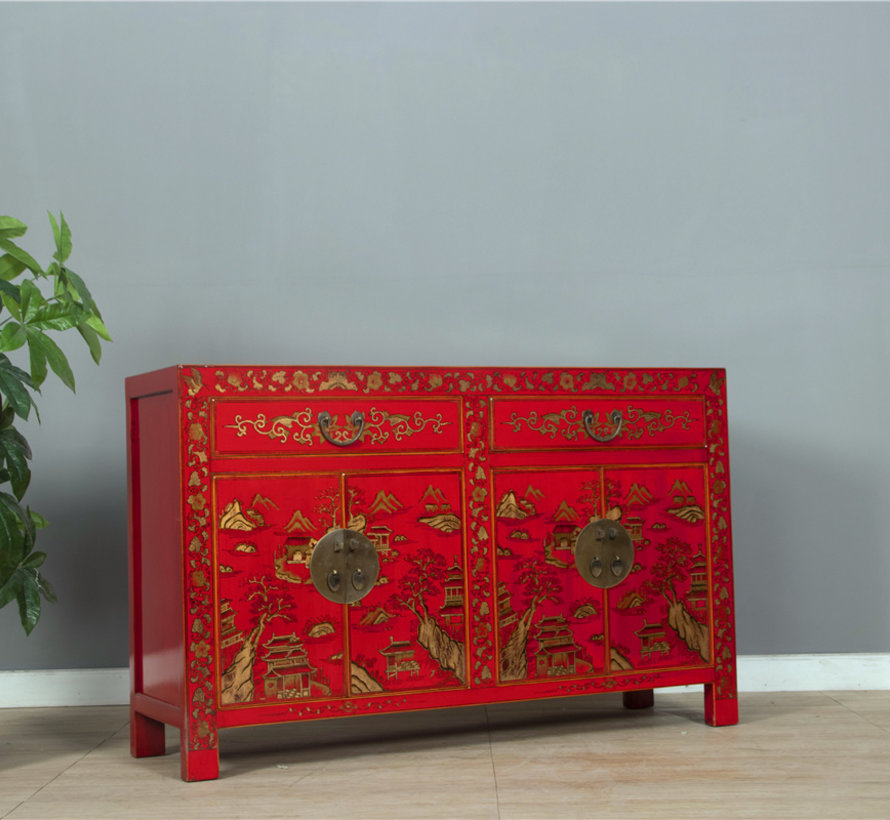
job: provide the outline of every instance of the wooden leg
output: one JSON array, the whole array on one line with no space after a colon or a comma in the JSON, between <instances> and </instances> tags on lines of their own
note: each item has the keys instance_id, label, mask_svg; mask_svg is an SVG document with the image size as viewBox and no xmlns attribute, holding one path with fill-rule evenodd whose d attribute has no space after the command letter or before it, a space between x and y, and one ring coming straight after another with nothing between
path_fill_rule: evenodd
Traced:
<instances>
[{"instance_id":1,"label":"wooden leg","mask_svg":"<svg viewBox=\"0 0 890 820\"><path fill-rule=\"evenodd\" d=\"M133 757L143 757L163 755L165 751L165 724L140 713L131 708L130 719L130 749Z\"/></svg>"},{"instance_id":2,"label":"wooden leg","mask_svg":"<svg viewBox=\"0 0 890 820\"><path fill-rule=\"evenodd\" d=\"M704 688L705 692L705 720L709 725L716 726L733 725L738 723L738 702L735 689L730 693L732 697L718 697L716 684L706 684Z\"/></svg>"},{"instance_id":3,"label":"wooden leg","mask_svg":"<svg viewBox=\"0 0 890 820\"><path fill-rule=\"evenodd\" d=\"M183 729L181 733L181 776L184 781L216 780L219 775L219 761L218 746L211 749L189 749L187 729Z\"/></svg>"},{"instance_id":4,"label":"wooden leg","mask_svg":"<svg viewBox=\"0 0 890 820\"><path fill-rule=\"evenodd\" d=\"M637 710L651 708L654 706L654 690L650 689L644 690L627 691L623 692L623 704L626 709Z\"/></svg>"}]
</instances>

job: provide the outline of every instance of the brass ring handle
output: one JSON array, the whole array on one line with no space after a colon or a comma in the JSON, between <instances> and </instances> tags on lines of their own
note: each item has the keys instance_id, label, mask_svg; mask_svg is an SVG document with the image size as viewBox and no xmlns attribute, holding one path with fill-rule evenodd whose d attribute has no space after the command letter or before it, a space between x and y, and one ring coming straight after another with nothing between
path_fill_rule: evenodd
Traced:
<instances>
[{"instance_id":1,"label":"brass ring handle","mask_svg":"<svg viewBox=\"0 0 890 820\"><path fill-rule=\"evenodd\" d=\"M327 442L335 446L342 447L349 446L356 443L360 440L363 433L364 423L364 414L360 411L355 411L349 419L352 426L357 428L355 435L351 438L347 440L339 440L332 438L328 431L332 422L332 417L330 413L326 411L321 411L318 415L318 422L320 433Z\"/></svg>"},{"instance_id":2,"label":"brass ring handle","mask_svg":"<svg viewBox=\"0 0 890 820\"><path fill-rule=\"evenodd\" d=\"M613 425L617 425L615 430L612 434L604 436L598 434L594 431L595 415L593 411L588 409L582 412L582 419L585 430L589 437L599 442L604 443L608 442L616 438L620 433L623 421L623 416L620 410L614 410L609 414L609 419Z\"/></svg>"}]
</instances>

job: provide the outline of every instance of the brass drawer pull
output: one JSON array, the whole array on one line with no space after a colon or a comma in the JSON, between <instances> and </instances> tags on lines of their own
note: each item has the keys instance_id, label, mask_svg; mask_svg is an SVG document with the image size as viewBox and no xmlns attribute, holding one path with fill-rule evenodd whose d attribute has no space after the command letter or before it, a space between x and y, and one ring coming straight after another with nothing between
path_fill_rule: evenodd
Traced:
<instances>
[{"instance_id":1,"label":"brass drawer pull","mask_svg":"<svg viewBox=\"0 0 890 820\"><path fill-rule=\"evenodd\" d=\"M599 442L604 443L608 442L616 438L620 433L623 421L623 416L621 411L616 409L611 412L609 416L609 420L613 425L617 425L615 431L609 435L604 436L596 433L594 427L596 419L595 414L592 410L585 410L582 414L582 419L585 430L589 437Z\"/></svg>"},{"instance_id":2,"label":"brass drawer pull","mask_svg":"<svg viewBox=\"0 0 890 820\"><path fill-rule=\"evenodd\" d=\"M321 411L318 415L318 422L320 433L327 442L335 446L342 447L349 446L358 442L362 437L364 426L364 414L360 411L355 411L349 419L351 425L357 429L352 438L345 440L339 440L332 437L329 432L332 421L332 417L330 413L326 411Z\"/></svg>"}]
</instances>

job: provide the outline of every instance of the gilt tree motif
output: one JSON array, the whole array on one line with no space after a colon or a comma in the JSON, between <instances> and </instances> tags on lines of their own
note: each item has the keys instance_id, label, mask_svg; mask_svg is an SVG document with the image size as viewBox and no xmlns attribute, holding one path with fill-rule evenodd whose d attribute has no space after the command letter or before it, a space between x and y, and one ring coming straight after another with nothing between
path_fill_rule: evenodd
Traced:
<instances>
[{"instance_id":1,"label":"gilt tree motif","mask_svg":"<svg viewBox=\"0 0 890 820\"><path fill-rule=\"evenodd\" d=\"M270 584L266 577L249 579L251 589L247 596L251 613L255 621L255 625L243 642L232 662L223 673L221 682L220 699L222 703L235 703L251 701L254 696L254 686L253 673L259 641L266 626L275 619L293 617L295 604L283 587L274 583Z\"/></svg>"},{"instance_id":2,"label":"gilt tree motif","mask_svg":"<svg viewBox=\"0 0 890 820\"><path fill-rule=\"evenodd\" d=\"M441 669L453 672L462 683L466 682L464 645L451 637L429 610L428 600L441 591L440 579L447 569L444 556L425 547L409 559L411 566L399 582L399 591L387 601L387 608L396 609L402 604L418 618L418 642L438 664Z\"/></svg>"},{"instance_id":3,"label":"gilt tree motif","mask_svg":"<svg viewBox=\"0 0 890 820\"><path fill-rule=\"evenodd\" d=\"M555 569L547 564L538 562L533 558L524 558L519 565L519 576L526 608L509 638L502 653L501 679L506 680L514 680L526 678L528 673L527 648L528 638L536 609L542 603L546 601L557 602L562 591L562 585Z\"/></svg>"},{"instance_id":4,"label":"gilt tree motif","mask_svg":"<svg viewBox=\"0 0 890 820\"><path fill-rule=\"evenodd\" d=\"M330 487L325 489L315 498L314 511L324 516L329 516L331 521L330 528L332 529L337 527L337 520L340 507L340 493L335 487Z\"/></svg>"},{"instance_id":5,"label":"gilt tree motif","mask_svg":"<svg viewBox=\"0 0 890 820\"><path fill-rule=\"evenodd\" d=\"M688 569L692 560L692 546L676 537L671 537L656 547L660 555L650 569L651 577L643 587L649 591L664 598L668 604L668 624L677 634L688 648L696 652L708 663L710 657L710 644L707 626L699 622L688 609L685 599L678 594L676 585L688 576Z\"/></svg>"},{"instance_id":6,"label":"gilt tree motif","mask_svg":"<svg viewBox=\"0 0 890 820\"><path fill-rule=\"evenodd\" d=\"M659 556L651 568L651 579L644 584L648 590L665 598L671 606L679 601L675 583L688 576L686 570L690 563L692 556L691 546L676 537L670 537L663 543L656 546Z\"/></svg>"}]
</instances>

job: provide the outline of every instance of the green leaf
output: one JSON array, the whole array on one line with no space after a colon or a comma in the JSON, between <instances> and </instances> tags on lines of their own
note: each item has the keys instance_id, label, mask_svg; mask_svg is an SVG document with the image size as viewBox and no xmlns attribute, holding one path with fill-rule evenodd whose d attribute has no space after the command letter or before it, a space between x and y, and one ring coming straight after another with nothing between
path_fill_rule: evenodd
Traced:
<instances>
[{"instance_id":1,"label":"green leaf","mask_svg":"<svg viewBox=\"0 0 890 820\"><path fill-rule=\"evenodd\" d=\"M86 323L94 330L98 333L99 336L107 341L111 342L112 339L107 329L99 316L95 314L93 314L86 319Z\"/></svg>"},{"instance_id":2,"label":"green leaf","mask_svg":"<svg viewBox=\"0 0 890 820\"><path fill-rule=\"evenodd\" d=\"M6 584L9 579L19 566L20 556L18 549L13 550L11 545L5 541L0 541L0 587ZM15 551L15 556L12 555ZM21 540L20 533L19 540Z\"/></svg>"},{"instance_id":3,"label":"green leaf","mask_svg":"<svg viewBox=\"0 0 890 820\"><path fill-rule=\"evenodd\" d=\"M22 321L22 315L18 299L14 298L3 289L0 293L0 299L9 312L19 321Z\"/></svg>"},{"instance_id":4,"label":"green leaf","mask_svg":"<svg viewBox=\"0 0 890 820\"><path fill-rule=\"evenodd\" d=\"M101 354L101 343L98 336L84 321L77 326L78 331L87 344L91 355L96 364L100 364Z\"/></svg>"},{"instance_id":5,"label":"green leaf","mask_svg":"<svg viewBox=\"0 0 890 820\"><path fill-rule=\"evenodd\" d=\"M51 225L55 242L57 247L61 244L61 233L58 222L56 221L55 217L51 211L47 211L47 212Z\"/></svg>"},{"instance_id":6,"label":"green leaf","mask_svg":"<svg viewBox=\"0 0 890 820\"><path fill-rule=\"evenodd\" d=\"M0 504L0 541L4 554L4 564L14 567L19 565L34 544L28 544L25 534L20 525L20 520L15 512L5 504Z\"/></svg>"},{"instance_id":7,"label":"green leaf","mask_svg":"<svg viewBox=\"0 0 890 820\"><path fill-rule=\"evenodd\" d=\"M36 570L21 571L22 584L17 597L19 605L20 619L26 634L30 634L39 620L41 606L40 591L35 578Z\"/></svg>"},{"instance_id":8,"label":"green leaf","mask_svg":"<svg viewBox=\"0 0 890 820\"><path fill-rule=\"evenodd\" d=\"M35 571L35 581L42 596L51 603L56 603L58 599L54 589L49 580L43 577L39 572Z\"/></svg>"},{"instance_id":9,"label":"green leaf","mask_svg":"<svg viewBox=\"0 0 890 820\"><path fill-rule=\"evenodd\" d=\"M36 383L41 384L46 375L46 361L53 371L66 386L74 392L75 384L74 376L65 354L49 336L31 326L26 327L31 360L32 374Z\"/></svg>"},{"instance_id":10,"label":"green leaf","mask_svg":"<svg viewBox=\"0 0 890 820\"><path fill-rule=\"evenodd\" d=\"M34 523L29 513L24 510L13 496L5 492L0 492L0 514L8 513L15 517L9 520L14 523L17 522L23 533L28 551L33 546L35 537L36 536ZM28 553L24 552L21 557Z\"/></svg>"},{"instance_id":11,"label":"green leaf","mask_svg":"<svg viewBox=\"0 0 890 820\"><path fill-rule=\"evenodd\" d=\"M15 415L14 411L10 405L0 410L0 429L4 429L11 426L13 423Z\"/></svg>"},{"instance_id":12,"label":"green leaf","mask_svg":"<svg viewBox=\"0 0 890 820\"><path fill-rule=\"evenodd\" d=\"M46 301L38 287L30 280L25 280L20 287L21 293L21 308L24 322L29 322L36 314L41 307L46 306Z\"/></svg>"},{"instance_id":13,"label":"green leaf","mask_svg":"<svg viewBox=\"0 0 890 820\"><path fill-rule=\"evenodd\" d=\"M26 331L29 351L29 360L31 375L35 385L38 389L42 386L48 374L46 347L36 338L40 331L36 330Z\"/></svg>"},{"instance_id":14,"label":"green leaf","mask_svg":"<svg viewBox=\"0 0 890 820\"><path fill-rule=\"evenodd\" d=\"M6 450L15 450L20 453L26 459L32 459L32 451L27 440L21 432L13 427L8 427L4 429L0 429L0 445Z\"/></svg>"},{"instance_id":15,"label":"green leaf","mask_svg":"<svg viewBox=\"0 0 890 820\"><path fill-rule=\"evenodd\" d=\"M0 392L6 399L17 415L24 420L27 420L33 400L26 386L34 388L34 383L29 374L13 365L5 354L0 353Z\"/></svg>"},{"instance_id":16,"label":"green leaf","mask_svg":"<svg viewBox=\"0 0 890 820\"><path fill-rule=\"evenodd\" d=\"M47 557L46 553L39 551L34 551L28 556L22 564L23 568L37 568L43 565Z\"/></svg>"},{"instance_id":17,"label":"green leaf","mask_svg":"<svg viewBox=\"0 0 890 820\"><path fill-rule=\"evenodd\" d=\"M86 320L88 316L84 309L75 303L66 303L44 304L32 313L31 317L27 322L28 327L40 330L53 330L62 331L67 330Z\"/></svg>"},{"instance_id":18,"label":"green leaf","mask_svg":"<svg viewBox=\"0 0 890 820\"><path fill-rule=\"evenodd\" d=\"M0 608L4 607L8 603L17 598L22 585L20 570L15 570L0 587Z\"/></svg>"},{"instance_id":19,"label":"green leaf","mask_svg":"<svg viewBox=\"0 0 890 820\"><path fill-rule=\"evenodd\" d=\"M5 351L11 351L19 348L27 341L27 335L24 327L20 324L16 322L10 322L4 326L0 334L0 350Z\"/></svg>"},{"instance_id":20,"label":"green leaf","mask_svg":"<svg viewBox=\"0 0 890 820\"><path fill-rule=\"evenodd\" d=\"M12 299L17 303L21 303L21 290L19 286L14 285L6 280L0 279L0 293L4 294L11 299Z\"/></svg>"},{"instance_id":21,"label":"green leaf","mask_svg":"<svg viewBox=\"0 0 890 820\"><path fill-rule=\"evenodd\" d=\"M27 461L31 456L31 451L27 441L20 432L10 427L0 431L0 457L5 461L10 483L16 498L20 501L28 487L31 477L31 471Z\"/></svg>"},{"instance_id":22,"label":"green leaf","mask_svg":"<svg viewBox=\"0 0 890 820\"><path fill-rule=\"evenodd\" d=\"M86 285L80 276L68 268L65 268L64 271L70 283L69 291L73 289L72 295L78 296L86 309L97 316L101 318L101 315Z\"/></svg>"},{"instance_id":23,"label":"green leaf","mask_svg":"<svg viewBox=\"0 0 890 820\"><path fill-rule=\"evenodd\" d=\"M0 279L7 281L12 279L19 275L26 267L24 263L9 254L4 254L0 259Z\"/></svg>"},{"instance_id":24,"label":"green leaf","mask_svg":"<svg viewBox=\"0 0 890 820\"><path fill-rule=\"evenodd\" d=\"M37 529L42 529L48 526L49 522L41 515L35 511L28 508L27 511L32 521L33 526Z\"/></svg>"},{"instance_id":25,"label":"green leaf","mask_svg":"<svg viewBox=\"0 0 890 820\"><path fill-rule=\"evenodd\" d=\"M17 219L9 216L0 216L0 238L9 238L21 236L27 231L27 227L24 223Z\"/></svg>"},{"instance_id":26,"label":"green leaf","mask_svg":"<svg viewBox=\"0 0 890 820\"><path fill-rule=\"evenodd\" d=\"M52 226L55 242L57 250L53 257L63 264L70 255L72 248L71 232L62 212L60 210L61 229L52 213L48 211L48 215Z\"/></svg>"},{"instance_id":27,"label":"green leaf","mask_svg":"<svg viewBox=\"0 0 890 820\"><path fill-rule=\"evenodd\" d=\"M44 276L44 271L32 256L10 240L4 238L0 238L0 249L2 249L19 261L30 270L39 276Z\"/></svg>"},{"instance_id":28,"label":"green leaf","mask_svg":"<svg viewBox=\"0 0 890 820\"><path fill-rule=\"evenodd\" d=\"M7 371L12 374L18 379L30 387L34 387L29 374L24 370L12 364L9 359L5 354L0 353L0 372Z\"/></svg>"}]
</instances>

